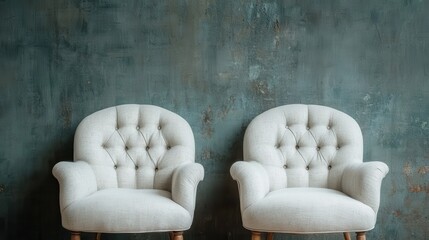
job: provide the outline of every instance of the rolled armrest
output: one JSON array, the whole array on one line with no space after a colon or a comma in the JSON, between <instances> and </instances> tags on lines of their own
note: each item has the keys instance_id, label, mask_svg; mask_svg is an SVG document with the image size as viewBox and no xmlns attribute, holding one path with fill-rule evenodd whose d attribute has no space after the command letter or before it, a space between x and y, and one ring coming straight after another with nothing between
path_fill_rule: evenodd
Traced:
<instances>
[{"instance_id":1,"label":"rolled armrest","mask_svg":"<svg viewBox=\"0 0 429 240\"><path fill-rule=\"evenodd\" d=\"M172 199L177 203L186 209L192 217L194 214L195 205L196 197L196 193L197 187L199 182L203 180L204 176L204 170L202 165L198 163L191 163L180 166L176 169L173 174L172 185Z\"/></svg>"},{"instance_id":2,"label":"rolled armrest","mask_svg":"<svg viewBox=\"0 0 429 240\"><path fill-rule=\"evenodd\" d=\"M74 162L60 162L55 165L52 172L58 181L60 186L60 205L61 211L75 201L83 198L93 193L97 190L96 178L92 169L86 162L82 161L78 161Z\"/></svg>"},{"instance_id":3,"label":"rolled armrest","mask_svg":"<svg viewBox=\"0 0 429 240\"><path fill-rule=\"evenodd\" d=\"M230 173L233 179L237 181L239 190L240 202L241 210L242 212L248 207L259 200L265 197L269 190L269 179L267 174L263 166L259 163L255 161L238 161L233 164L230 170Z\"/></svg>"},{"instance_id":4,"label":"rolled armrest","mask_svg":"<svg viewBox=\"0 0 429 240\"><path fill-rule=\"evenodd\" d=\"M389 170L388 166L384 163L375 161L373 162L366 162L349 166L344 169L342 180L342 188L343 192L360 201L371 207L376 214L379 208L380 196L380 191L382 179L385 177Z\"/></svg>"}]
</instances>

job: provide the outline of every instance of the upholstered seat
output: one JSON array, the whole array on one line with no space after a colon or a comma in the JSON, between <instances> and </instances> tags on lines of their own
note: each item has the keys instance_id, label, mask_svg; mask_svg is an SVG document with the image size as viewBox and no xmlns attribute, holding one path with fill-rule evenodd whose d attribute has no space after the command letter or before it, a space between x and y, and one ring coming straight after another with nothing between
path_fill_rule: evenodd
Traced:
<instances>
[{"instance_id":1,"label":"upholstered seat","mask_svg":"<svg viewBox=\"0 0 429 240\"><path fill-rule=\"evenodd\" d=\"M238 183L243 226L253 232L252 239L259 240L262 232L268 232L268 238L272 239L272 233L292 233L305 234L343 232L346 239L350 239L348 232L357 232L358 239L365 239L365 232L374 228L380 201L380 190L382 180L388 171L387 165L381 162L363 162L363 143L361 131L356 121L343 112L325 106L296 104L281 106L267 111L254 118L246 130L243 147L244 161L235 162L231 168L231 175Z\"/></svg>"},{"instance_id":2,"label":"upholstered seat","mask_svg":"<svg viewBox=\"0 0 429 240\"><path fill-rule=\"evenodd\" d=\"M256 231L260 231L298 233L315 233L344 232L352 230L356 232L371 230L375 223L375 212L368 206L359 201L354 199L339 191L323 188L285 188L268 193L264 198L249 207L243 211L243 221L247 228ZM293 218L286 216L294 216Z\"/></svg>"},{"instance_id":3,"label":"upholstered seat","mask_svg":"<svg viewBox=\"0 0 429 240\"><path fill-rule=\"evenodd\" d=\"M63 227L73 232L72 239L80 239L79 232L118 233L170 232L170 238L176 240L183 239L182 231L189 229L193 220L197 185L203 179L204 173L203 167L195 161L195 145L192 131L188 123L178 115L165 109L149 105L121 105L101 110L86 117L79 125L76 131L74 145L74 162L60 162L53 168L53 173L60 183L60 206Z\"/></svg>"},{"instance_id":4,"label":"upholstered seat","mask_svg":"<svg viewBox=\"0 0 429 240\"><path fill-rule=\"evenodd\" d=\"M170 192L162 190L146 189L105 189L96 192L85 198L71 205L63 210L63 223L66 228L74 231L97 232L101 229L109 229L109 233L126 233L151 232L177 230L187 230L192 223L192 217L187 210L172 200Z\"/></svg>"}]
</instances>

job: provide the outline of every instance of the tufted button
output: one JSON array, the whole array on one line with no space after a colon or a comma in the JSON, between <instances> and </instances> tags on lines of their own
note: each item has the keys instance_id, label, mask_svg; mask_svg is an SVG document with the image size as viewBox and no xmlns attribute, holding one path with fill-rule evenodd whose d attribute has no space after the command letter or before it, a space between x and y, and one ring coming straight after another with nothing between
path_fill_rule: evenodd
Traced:
<instances>
[{"instance_id":1,"label":"tufted button","mask_svg":"<svg viewBox=\"0 0 429 240\"><path fill-rule=\"evenodd\" d=\"M329 126L328 124L327 129L330 130L331 128L330 124Z\"/></svg>"},{"instance_id":2,"label":"tufted button","mask_svg":"<svg viewBox=\"0 0 429 240\"><path fill-rule=\"evenodd\" d=\"M125 150L129 150L129 147L127 146L125 146Z\"/></svg>"},{"instance_id":3,"label":"tufted button","mask_svg":"<svg viewBox=\"0 0 429 240\"><path fill-rule=\"evenodd\" d=\"M157 166L155 169L155 171L158 171L159 170Z\"/></svg>"},{"instance_id":4,"label":"tufted button","mask_svg":"<svg viewBox=\"0 0 429 240\"><path fill-rule=\"evenodd\" d=\"M328 170L331 170L332 166L330 164L328 167Z\"/></svg>"},{"instance_id":5,"label":"tufted button","mask_svg":"<svg viewBox=\"0 0 429 240\"><path fill-rule=\"evenodd\" d=\"M310 130L310 127L308 126L305 128L308 130Z\"/></svg>"},{"instance_id":6,"label":"tufted button","mask_svg":"<svg viewBox=\"0 0 429 240\"><path fill-rule=\"evenodd\" d=\"M106 144L102 144L101 146L102 148L106 148Z\"/></svg>"},{"instance_id":7,"label":"tufted button","mask_svg":"<svg viewBox=\"0 0 429 240\"><path fill-rule=\"evenodd\" d=\"M138 170L139 167L136 165L135 168L135 170Z\"/></svg>"},{"instance_id":8,"label":"tufted button","mask_svg":"<svg viewBox=\"0 0 429 240\"><path fill-rule=\"evenodd\" d=\"M306 170L309 170L311 168L308 166L306 166Z\"/></svg>"},{"instance_id":9,"label":"tufted button","mask_svg":"<svg viewBox=\"0 0 429 240\"><path fill-rule=\"evenodd\" d=\"M277 148L280 148L281 146L281 144L279 143L278 144L277 143L275 147Z\"/></svg>"},{"instance_id":10,"label":"tufted button","mask_svg":"<svg viewBox=\"0 0 429 240\"><path fill-rule=\"evenodd\" d=\"M284 127L287 129L289 129L289 126L287 125Z\"/></svg>"},{"instance_id":11,"label":"tufted button","mask_svg":"<svg viewBox=\"0 0 429 240\"><path fill-rule=\"evenodd\" d=\"M286 164L282 167L285 169L287 169L287 164Z\"/></svg>"},{"instance_id":12,"label":"tufted button","mask_svg":"<svg viewBox=\"0 0 429 240\"><path fill-rule=\"evenodd\" d=\"M298 149L300 148L299 145L296 145L295 148Z\"/></svg>"},{"instance_id":13,"label":"tufted button","mask_svg":"<svg viewBox=\"0 0 429 240\"><path fill-rule=\"evenodd\" d=\"M118 130L119 129L117 125L115 128L115 130Z\"/></svg>"},{"instance_id":14,"label":"tufted button","mask_svg":"<svg viewBox=\"0 0 429 240\"><path fill-rule=\"evenodd\" d=\"M114 165L114 169L117 169L119 167L116 165Z\"/></svg>"},{"instance_id":15,"label":"tufted button","mask_svg":"<svg viewBox=\"0 0 429 240\"><path fill-rule=\"evenodd\" d=\"M150 146L146 146L145 150L146 149L147 152L150 148Z\"/></svg>"},{"instance_id":16,"label":"tufted button","mask_svg":"<svg viewBox=\"0 0 429 240\"><path fill-rule=\"evenodd\" d=\"M336 150L339 150L341 148L338 146L337 145Z\"/></svg>"},{"instance_id":17,"label":"tufted button","mask_svg":"<svg viewBox=\"0 0 429 240\"><path fill-rule=\"evenodd\" d=\"M320 146L317 146L316 149L318 151L320 151L321 147L320 149Z\"/></svg>"},{"instance_id":18,"label":"tufted button","mask_svg":"<svg viewBox=\"0 0 429 240\"><path fill-rule=\"evenodd\" d=\"M136 129L139 130L141 128L138 126L136 126Z\"/></svg>"},{"instance_id":19,"label":"tufted button","mask_svg":"<svg viewBox=\"0 0 429 240\"><path fill-rule=\"evenodd\" d=\"M171 148L171 146L169 144L167 147L167 150L170 150Z\"/></svg>"},{"instance_id":20,"label":"tufted button","mask_svg":"<svg viewBox=\"0 0 429 240\"><path fill-rule=\"evenodd\" d=\"M162 130L160 129L162 128L160 124L158 127L158 130Z\"/></svg>"}]
</instances>

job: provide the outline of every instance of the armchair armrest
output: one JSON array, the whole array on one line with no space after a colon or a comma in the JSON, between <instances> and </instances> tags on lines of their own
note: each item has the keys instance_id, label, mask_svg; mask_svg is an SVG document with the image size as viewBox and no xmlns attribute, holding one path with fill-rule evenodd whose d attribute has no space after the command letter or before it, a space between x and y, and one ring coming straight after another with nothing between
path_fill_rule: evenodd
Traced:
<instances>
[{"instance_id":1,"label":"armchair armrest","mask_svg":"<svg viewBox=\"0 0 429 240\"><path fill-rule=\"evenodd\" d=\"M197 188L199 182L203 180L204 176L204 170L201 164L197 163L190 163L181 166L174 170L173 174L172 183L172 199L177 203L183 207L193 216L195 207L196 196L196 192Z\"/></svg>"},{"instance_id":2,"label":"armchair armrest","mask_svg":"<svg viewBox=\"0 0 429 240\"><path fill-rule=\"evenodd\" d=\"M60 205L61 211L75 201L83 198L93 193L97 190L96 178L92 169L86 162L82 161L77 161L75 162L60 162L55 165L52 171L53 174L58 181L60 186Z\"/></svg>"},{"instance_id":3,"label":"armchair armrest","mask_svg":"<svg viewBox=\"0 0 429 240\"><path fill-rule=\"evenodd\" d=\"M345 168L343 173L342 182L342 188L343 192L360 201L371 207L376 214L379 208L380 196L380 191L382 179L385 177L389 170L388 166L384 163L375 161L373 162L366 162L358 164L354 164Z\"/></svg>"},{"instance_id":4,"label":"armchair armrest","mask_svg":"<svg viewBox=\"0 0 429 240\"><path fill-rule=\"evenodd\" d=\"M233 164L230 170L230 173L233 179L237 181L238 185L240 200L241 211L243 212L249 206L261 199L264 198L269 191L269 179L265 169L259 162L253 161L238 161Z\"/></svg>"}]
</instances>

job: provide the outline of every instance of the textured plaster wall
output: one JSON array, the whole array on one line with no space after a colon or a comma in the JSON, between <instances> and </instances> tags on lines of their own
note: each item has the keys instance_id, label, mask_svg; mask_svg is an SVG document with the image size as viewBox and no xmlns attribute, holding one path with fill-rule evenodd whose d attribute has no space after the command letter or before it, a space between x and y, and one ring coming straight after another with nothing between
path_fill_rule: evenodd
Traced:
<instances>
[{"instance_id":1,"label":"textured plaster wall","mask_svg":"<svg viewBox=\"0 0 429 240\"><path fill-rule=\"evenodd\" d=\"M245 128L251 119L263 111L279 105L294 103L310 103L326 105L342 110L356 119L362 127L365 143L365 161L376 160L387 162L391 171L382 184L381 206L376 228L368 234L368 239L429 239L429 227L429 0L323 1L319 0L281 1L239 0L230 1L190 0L152 1L90 0L0 0L0 239L67 239L69 234L61 227L58 203L58 184L51 174L52 165L61 160L72 160L72 145L75 128L82 118L99 109L122 103L142 103L159 105L178 113L190 122L196 137L197 161L205 166L206 177L199 187L195 219L192 229L185 233L185 239L249 239L249 233L241 227L237 188L229 174L229 166L242 157L242 139ZM166 234L129 234L125 235L105 235L105 239L168 239ZM275 239L342 239L340 234L312 236L277 235ZM93 235L84 235L87 240Z\"/></svg>"}]
</instances>

